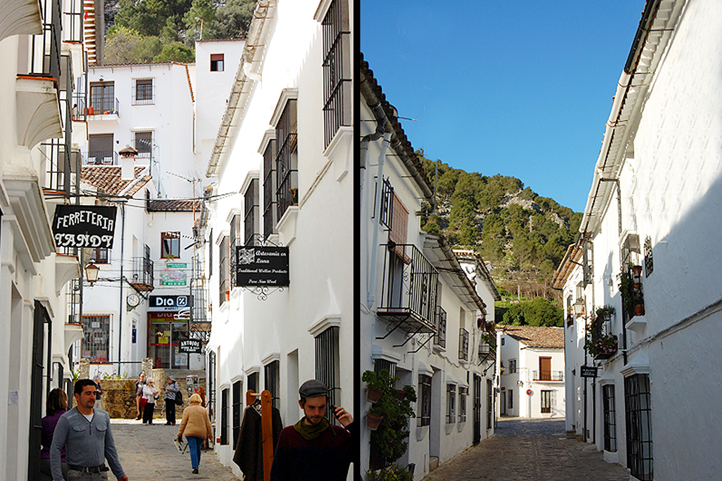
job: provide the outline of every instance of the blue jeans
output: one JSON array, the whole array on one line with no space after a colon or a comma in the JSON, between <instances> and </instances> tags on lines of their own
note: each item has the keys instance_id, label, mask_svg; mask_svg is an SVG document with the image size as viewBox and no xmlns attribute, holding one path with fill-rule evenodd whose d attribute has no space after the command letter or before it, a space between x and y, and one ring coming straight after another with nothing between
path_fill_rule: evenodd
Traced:
<instances>
[{"instance_id":1,"label":"blue jeans","mask_svg":"<svg viewBox=\"0 0 722 481\"><path fill-rule=\"evenodd\" d=\"M191 460L192 468L198 468L199 466L201 454L201 449L204 439L200 437L194 436L186 436L186 440L190 449Z\"/></svg>"}]
</instances>

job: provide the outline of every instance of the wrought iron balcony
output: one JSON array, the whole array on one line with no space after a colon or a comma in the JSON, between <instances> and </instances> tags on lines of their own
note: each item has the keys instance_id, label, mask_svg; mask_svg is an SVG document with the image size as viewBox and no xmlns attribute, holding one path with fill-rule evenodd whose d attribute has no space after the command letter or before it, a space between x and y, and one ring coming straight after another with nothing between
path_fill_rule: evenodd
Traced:
<instances>
[{"instance_id":1,"label":"wrought iron balcony","mask_svg":"<svg viewBox=\"0 0 722 481\"><path fill-rule=\"evenodd\" d=\"M132 269L128 280L133 287L139 291L152 291L154 288L154 262L148 257L134 257L132 260Z\"/></svg>"},{"instance_id":2,"label":"wrought iron balcony","mask_svg":"<svg viewBox=\"0 0 722 481\"><path fill-rule=\"evenodd\" d=\"M439 278L438 272L430 262L415 245L389 243L386 247L384 262L382 296L376 315L410 332L419 333L436 333L435 320L437 309L437 302Z\"/></svg>"},{"instance_id":3,"label":"wrought iron balcony","mask_svg":"<svg viewBox=\"0 0 722 481\"><path fill-rule=\"evenodd\" d=\"M541 371L535 370L531 372L533 381L547 381L564 382L564 371Z\"/></svg>"}]
</instances>

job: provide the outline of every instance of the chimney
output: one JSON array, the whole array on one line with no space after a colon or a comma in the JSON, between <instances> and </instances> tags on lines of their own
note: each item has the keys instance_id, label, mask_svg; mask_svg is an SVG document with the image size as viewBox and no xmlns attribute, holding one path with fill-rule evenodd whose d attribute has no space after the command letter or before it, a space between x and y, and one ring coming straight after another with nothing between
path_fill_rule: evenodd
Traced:
<instances>
[{"instance_id":1,"label":"chimney","mask_svg":"<svg viewBox=\"0 0 722 481\"><path fill-rule=\"evenodd\" d=\"M138 151L127 144L125 147L118 152L121 158L121 180L133 180L135 177L134 171L134 167L135 157Z\"/></svg>"}]
</instances>

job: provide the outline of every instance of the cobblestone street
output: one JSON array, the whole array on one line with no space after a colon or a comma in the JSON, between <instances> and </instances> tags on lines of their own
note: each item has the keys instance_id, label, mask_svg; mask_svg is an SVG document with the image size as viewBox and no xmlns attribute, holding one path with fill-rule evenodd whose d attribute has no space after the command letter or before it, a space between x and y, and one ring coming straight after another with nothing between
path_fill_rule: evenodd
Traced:
<instances>
[{"instance_id":1,"label":"cobblestone street","mask_svg":"<svg viewBox=\"0 0 722 481\"><path fill-rule=\"evenodd\" d=\"M629 480L629 474L621 465L605 463L602 453L597 451L593 446L565 437L564 419L527 420L513 418L500 420L495 435L446 462L424 478L424 481L460 480L487 480L510 481L526 480L543 481L573 480L618 481Z\"/></svg>"},{"instance_id":2,"label":"cobblestone street","mask_svg":"<svg viewBox=\"0 0 722 481\"><path fill-rule=\"evenodd\" d=\"M115 442L118 450L121 463L130 481L143 480L165 480L188 479L200 480L207 479L222 481L237 481L230 468L222 466L213 451L202 451L199 474L192 474L189 449L183 454L179 453L173 442L173 438L177 435L179 420L177 425L171 426L165 425L165 420L155 419L153 425L143 425L140 421L120 419L112 419L111 423Z\"/></svg>"}]
</instances>

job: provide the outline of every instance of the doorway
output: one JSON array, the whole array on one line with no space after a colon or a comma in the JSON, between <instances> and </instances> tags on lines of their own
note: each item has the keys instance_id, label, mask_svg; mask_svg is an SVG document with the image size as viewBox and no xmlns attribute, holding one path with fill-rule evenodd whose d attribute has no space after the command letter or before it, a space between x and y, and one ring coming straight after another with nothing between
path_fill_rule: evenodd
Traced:
<instances>
[{"instance_id":1,"label":"doorway","mask_svg":"<svg viewBox=\"0 0 722 481\"><path fill-rule=\"evenodd\" d=\"M475 373L473 380L473 425L473 444L479 444L481 440L481 402L482 396L481 389L482 385L481 380L481 376Z\"/></svg>"}]
</instances>

